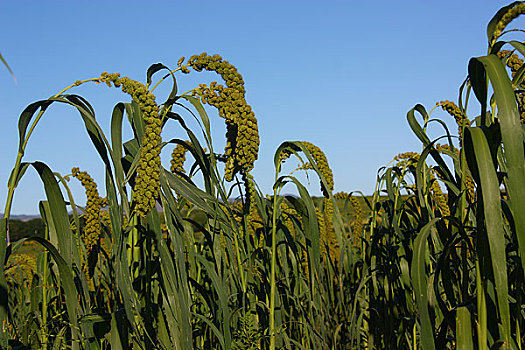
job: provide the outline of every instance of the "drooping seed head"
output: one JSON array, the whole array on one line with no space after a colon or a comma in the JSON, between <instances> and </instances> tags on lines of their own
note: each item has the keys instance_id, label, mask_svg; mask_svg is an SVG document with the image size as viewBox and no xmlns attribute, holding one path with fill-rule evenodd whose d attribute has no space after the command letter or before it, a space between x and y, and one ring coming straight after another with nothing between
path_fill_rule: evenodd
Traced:
<instances>
[{"instance_id":1,"label":"drooping seed head","mask_svg":"<svg viewBox=\"0 0 525 350\"><path fill-rule=\"evenodd\" d=\"M155 101L155 96L149 92L145 85L139 82L126 77L120 78L120 74L117 73L109 74L105 72L101 74L101 80L110 86L121 87L122 91L129 94L135 102L137 102L142 112L142 117L145 123L145 130L144 135L141 141L141 148L137 173L135 180L133 200L135 204L134 211L141 217L145 217L147 213L155 207L160 191L160 174L161 128L161 124L158 112L158 106ZM146 196L147 191L153 195Z\"/></svg>"},{"instance_id":2,"label":"drooping seed head","mask_svg":"<svg viewBox=\"0 0 525 350\"><path fill-rule=\"evenodd\" d=\"M509 24L516 18L525 12L525 3L519 2L512 7L508 9L506 13L505 13L497 24L495 29L493 35L494 40L501 36L502 32L507 26Z\"/></svg>"}]
</instances>

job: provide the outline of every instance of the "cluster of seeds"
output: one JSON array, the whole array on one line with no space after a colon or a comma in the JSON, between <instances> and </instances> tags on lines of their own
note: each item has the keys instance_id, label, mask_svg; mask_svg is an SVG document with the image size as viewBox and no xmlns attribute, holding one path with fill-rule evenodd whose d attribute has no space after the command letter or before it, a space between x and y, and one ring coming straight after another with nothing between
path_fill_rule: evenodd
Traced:
<instances>
[{"instance_id":1,"label":"cluster of seeds","mask_svg":"<svg viewBox=\"0 0 525 350\"><path fill-rule=\"evenodd\" d=\"M323 195L325 198L329 198L329 193L333 192L334 186L333 174L330 167L329 167L327 159L323 151L317 146L311 143L306 141L302 141L302 143L308 151L309 151L317 166L317 167L324 177L328 185L328 189L325 188L322 182L320 184ZM285 161L292 155L292 151L287 149L282 151L279 157L281 161ZM313 169L313 167L308 161L298 168L301 169ZM299 151L298 149L294 151Z\"/></svg>"},{"instance_id":2,"label":"cluster of seeds","mask_svg":"<svg viewBox=\"0 0 525 350\"><path fill-rule=\"evenodd\" d=\"M430 184L430 190L437 206L443 216L450 216L450 210L447 201L447 197L442 191L438 181L435 175L436 171L431 167L430 167L428 175ZM418 161L420 156L418 153L412 152L405 152L407 153L402 153L393 158L398 162L394 165L399 167L404 166L410 165Z\"/></svg>"},{"instance_id":3,"label":"cluster of seeds","mask_svg":"<svg viewBox=\"0 0 525 350\"><path fill-rule=\"evenodd\" d=\"M97 189L97 185L88 173L84 171L80 171L78 167L74 167L72 170L72 176L78 179L84 187L87 199L85 209L83 216L85 220L85 224L83 229L81 232L81 236L86 252L87 260L84 254L80 254L81 262L90 290L94 290L94 287L92 279L97 259L98 251L98 244L101 232L101 208L107 204L105 199L100 197Z\"/></svg>"},{"instance_id":4,"label":"cluster of seeds","mask_svg":"<svg viewBox=\"0 0 525 350\"><path fill-rule=\"evenodd\" d=\"M327 159L323 151L318 147L308 142L302 142L311 154L316 163L319 170L323 175L327 183L328 187L327 189L321 182L321 189L325 198L328 198L330 193L334 190L334 183L333 174L331 168L329 167Z\"/></svg>"},{"instance_id":5,"label":"cluster of seeds","mask_svg":"<svg viewBox=\"0 0 525 350\"><path fill-rule=\"evenodd\" d=\"M183 144L177 144L172 153L170 162L171 164L170 168L171 172L180 176L180 174L185 174L186 172L184 168L184 164L186 160L186 153L188 152L188 148ZM188 146L192 146L191 141L185 141ZM203 150L205 152L208 150L204 147Z\"/></svg>"},{"instance_id":6,"label":"cluster of seeds","mask_svg":"<svg viewBox=\"0 0 525 350\"><path fill-rule=\"evenodd\" d=\"M458 127L458 131L460 142L461 143L463 139L463 128L469 126L471 123L467 117L455 103L451 101L445 100L446 101L441 101L436 104L441 107L441 108L452 116L455 120Z\"/></svg>"},{"instance_id":7,"label":"cluster of seeds","mask_svg":"<svg viewBox=\"0 0 525 350\"><path fill-rule=\"evenodd\" d=\"M459 155L459 150L458 150L454 147L450 147L450 145L448 144L443 144L437 143L434 148L440 152L445 152L443 153L451 152L457 154L455 155Z\"/></svg>"},{"instance_id":8,"label":"cluster of seeds","mask_svg":"<svg viewBox=\"0 0 525 350\"><path fill-rule=\"evenodd\" d=\"M506 26L516 18L522 14L525 13L525 3L521 2L517 3L506 12L498 23L497 22L496 28L493 35L493 38L496 39L501 35Z\"/></svg>"},{"instance_id":9,"label":"cluster of seeds","mask_svg":"<svg viewBox=\"0 0 525 350\"><path fill-rule=\"evenodd\" d=\"M332 227L331 222L327 222L326 208L322 212L319 208L315 208L316 215L319 227L320 239L321 252L323 256L327 257L329 255L334 261L334 262L338 263L339 253L339 247L335 233Z\"/></svg>"},{"instance_id":10,"label":"cluster of seeds","mask_svg":"<svg viewBox=\"0 0 525 350\"><path fill-rule=\"evenodd\" d=\"M280 209L282 214L283 220L285 226L293 237L295 238L296 237L295 226L293 220L294 217L297 217L298 214L296 210L288 204L288 202L283 200L281 203Z\"/></svg>"},{"instance_id":11,"label":"cluster of seeds","mask_svg":"<svg viewBox=\"0 0 525 350\"><path fill-rule=\"evenodd\" d=\"M409 167L414 165L418 162L419 158L419 154L415 152L406 152L396 155L393 159L395 163L394 166L401 168L404 168Z\"/></svg>"},{"instance_id":12,"label":"cluster of seeds","mask_svg":"<svg viewBox=\"0 0 525 350\"><path fill-rule=\"evenodd\" d=\"M497 56L501 59L505 59L505 64L509 67L511 71L512 77L514 77L516 73L521 67L522 66L524 61L517 55L508 50L502 50L497 53Z\"/></svg>"},{"instance_id":13,"label":"cluster of seeds","mask_svg":"<svg viewBox=\"0 0 525 350\"><path fill-rule=\"evenodd\" d=\"M417 161L419 158L419 153L415 152L405 152L399 154L394 157L394 161L398 162L397 163L396 165L403 161L409 160L413 160Z\"/></svg>"},{"instance_id":14,"label":"cluster of seeds","mask_svg":"<svg viewBox=\"0 0 525 350\"><path fill-rule=\"evenodd\" d=\"M105 72L101 74L101 81L106 83L109 86L113 85L118 88L121 87L123 92L129 94L139 106L142 112L142 116L145 123L145 130L144 135L141 141L141 151L137 173L134 186L134 192L133 200L135 203L134 211L141 217L145 217L148 212L156 206L156 201L159 197L160 185L160 172L161 162L160 158L161 146L161 121L159 117L159 108L155 101L155 96L149 92L145 85L141 83L126 77L120 78L120 74L117 73L109 74Z\"/></svg>"},{"instance_id":15,"label":"cluster of seeds","mask_svg":"<svg viewBox=\"0 0 525 350\"><path fill-rule=\"evenodd\" d=\"M432 192L435 203L442 215L443 216L450 216L450 210L447 201L446 195L442 192L441 188L437 179L433 174L433 170L431 167L430 178L431 183L430 188L431 192Z\"/></svg>"},{"instance_id":16,"label":"cluster of seeds","mask_svg":"<svg viewBox=\"0 0 525 350\"><path fill-rule=\"evenodd\" d=\"M259 248L263 246L265 238L264 233L264 225L262 219L259 214L257 210L255 210L250 214L249 218L247 228L248 226L248 233L252 236L255 246Z\"/></svg>"},{"instance_id":17,"label":"cluster of seeds","mask_svg":"<svg viewBox=\"0 0 525 350\"><path fill-rule=\"evenodd\" d=\"M328 246L332 257L337 258L338 243L335 237L335 233L332 228L332 219L334 211L334 207L329 194L333 192L334 186L333 172L329 166L327 159L323 151L317 146L309 142L303 141L302 143L310 153L317 167L327 182L328 189L323 184L321 180L320 184L324 199L322 212L316 208L316 212L319 224L319 228L321 235L321 243ZM284 150L279 156L281 161L284 161L289 158L293 151L290 150ZM313 169L312 163L306 162L299 169Z\"/></svg>"},{"instance_id":18,"label":"cluster of seeds","mask_svg":"<svg viewBox=\"0 0 525 350\"><path fill-rule=\"evenodd\" d=\"M467 190L468 198L471 203L475 203L475 183L471 175L467 173L464 175L465 181L465 186Z\"/></svg>"},{"instance_id":19,"label":"cluster of seeds","mask_svg":"<svg viewBox=\"0 0 525 350\"><path fill-rule=\"evenodd\" d=\"M109 258L111 256L113 244L111 237L101 237L100 240L100 246ZM106 227L111 231L111 225L110 214L108 210L102 210L100 214L100 217L102 225ZM104 202L103 207L107 206L107 202L106 198L103 198Z\"/></svg>"},{"instance_id":20,"label":"cluster of seeds","mask_svg":"<svg viewBox=\"0 0 525 350\"><path fill-rule=\"evenodd\" d=\"M345 192L341 192L343 191L339 192L338 192L334 194L334 198L337 199L342 200L346 200L348 198L349 194Z\"/></svg>"},{"instance_id":21,"label":"cluster of seeds","mask_svg":"<svg viewBox=\"0 0 525 350\"><path fill-rule=\"evenodd\" d=\"M322 211L318 208L316 206L315 211L318 225L320 236L320 240L321 248L325 248L327 243L326 226L324 215Z\"/></svg>"},{"instance_id":22,"label":"cluster of seeds","mask_svg":"<svg viewBox=\"0 0 525 350\"><path fill-rule=\"evenodd\" d=\"M101 209L104 203L104 201L99 195L96 184L89 174L84 171L80 171L78 167L72 168L72 176L79 180L84 188L87 198L84 215L85 220L85 224L82 236L82 239L87 252L91 252L93 246L97 244L101 230L101 224L100 217Z\"/></svg>"},{"instance_id":23,"label":"cluster of seeds","mask_svg":"<svg viewBox=\"0 0 525 350\"><path fill-rule=\"evenodd\" d=\"M511 72L511 76L514 78L519 69L523 66L524 61L516 55L507 50L502 50L497 53L498 58L505 59L506 65L510 68ZM525 121L525 94L519 91L516 91L516 96L518 103L518 107L519 109L521 122L524 123ZM525 84L522 83L520 86L521 89L525 88Z\"/></svg>"},{"instance_id":24,"label":"cluster of seeds","mask_svg":"<svg viewBox=\"0 0 525 350\"><path fill-rule=\"evenodd\" d=\"M475 191L475 183L472 178L467 168L467 172L463 173L463 177L469 200L472 202L474 201ZM435 147L438 151L442 152L446 152L455 153L459 158L459 150L455 148L451 148L448 144L443 144L443 145L438 143Z\"/></svg>"},{"instance_id":25,"label":"cluster of seeds","mask_svg":"<svg viewBox=\"0 0 525 350\"><path fill-rule=\"evenodd\" d=\"M245 188L246 204L245 209L248 215L249 220L254 216L254 212L256 212L256 192L254 180L253 176L249 173L243 173L243 180Z\"/></svg>"},{"instance_id":26,"label":"cluster of seeds","mask_svg":"<svg viewBox=\"0 0 525 350\"><path fill-rule=\"evenodd\" d=\"M258 156L259 144L259 136L256 117L245 99L244 79L234 66L217 54L212 56L203 53L191 57L188 61L186 66L182 67L183 60L178 62L183 72L189 72L187 65L199 72L203 70L217 72L225 82L225 86L212 81L209 86L202 84L193 93L201 98L203 104L208 104L218 109L219 115L225 119L227 130L226 134L227 142L224 155L226 159L225 177L226 181L232 181L235 174L239 172L247 172L251 171Z\"/></svg>"},{"instance_id":27,"label":"cluster of seeds","mask_svg":"<svg viewBox=\"0 0 525 350\"><path fill-rule=\"evenodd\" d=\"M351 204L354 210L354 220L352 224L352 231L354 239L354 246L359 246L360 242L360 237L363 231L363 211L358 199L354 196L351 196L350 199Z\"/></svg>"},{"instance_id":28,"label":"cluster of seeds","mask_svg":"<svg viewBox=\"0 0 525 350\"><path fill-rule=\"evenodd\" d=\"M170 160L171 165L170 169L172 173L176 174L185 173L184 165L186 158L186 154L187 150L185 146L181 144L177 144L175 148L173 150L171 157L171 162Z\"/></svg>"},{"instance_id":29,"label":"cluster of seeds","mask_svg":"<svg viewBox=\"0 0 525 350\"><path fill-rule=\"evenodd\" d=\"M26 254L11 254L5 267L6 280L7 279L9 283L11 280L16 281L21 285L27 282L27 286L31 286L33 278L33 274L37 272L36 258L30 255Z\"/></svg>"},{"instance_id":30,"label":"cluster of seeds","mask_svg":"<svg viewBox=\"0 0 525 350\"><path fill-rule=\"evenodd\" d=\"M330 228L331 226L332 220L334 212L334 207L331 199L329 198L324 198L323 203L323 210L325 218L325 222L327 223Z\"/></svg>"}]
</instances>

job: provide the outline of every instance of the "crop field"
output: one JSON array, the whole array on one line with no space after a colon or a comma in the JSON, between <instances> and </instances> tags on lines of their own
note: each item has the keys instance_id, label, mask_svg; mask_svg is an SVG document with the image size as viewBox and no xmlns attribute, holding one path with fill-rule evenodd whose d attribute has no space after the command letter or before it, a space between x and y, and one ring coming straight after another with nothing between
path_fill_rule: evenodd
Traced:
<instances>
[{"instance_id":1,"label":"crop field","mask_svg":"<svg viewBox=\"0 0 525 350\"><path fill-rule=\"evenodd\" d=\"M205 53L179 59L176 68L154 63L147 71L145 83L107 71L90 79L74 82L49 98L29 104L18 117L19 144L9 180L7 201L0 225L0 295L0 349L499 349L525 349L525 87L524 42L504 38L524 34L506 27L525 10L525 2L514 2L497 12L487 26L488 54L465 62L469 75L460 87L457 102L439 100L435 106L416 105L406 113L409 127L422 144L420 150L399 154L378 172L374 194L335 192L330 161L319 146L305 140L284 142L275 150L273 193L261 193L252 172L259 150L260 137L256 116L247 101L243 77L225 57ZM81 118L91 141L105 168L104 187L94 182L89 169L73 168L67 175L55 172L52 164L26 161L23 157L50 105L68 105L73 116ZM28 171L39 174L47 198L38 205L45 228L44 234L9 242L10 212L21 179ZM98 119L88 99L74 93L77 86L96 83L99 89L119 89L123 100L115 105L111 117ZM205 82L186 92L177 91L177 81L202 71L214 73L218 81ZM223 118L226 126L226 148L218 150L211 136L210 118ZM305 172L318 183L323 197L314 197L296 174ZM86 197L76 198L69 187L74 181L82 184ZM171 94L161 102L156 95L159 86L170 86ZM431 116L437 108L451 115L447 121ZM161 151L171 153L171 163L162 164ZM429 127L442 129L441 137L430 137ZM285 163L298 162L300 168L288 173ZM180 132L170 136L165 125L176 126ZM133 131L129 140L122 131L126 126ZM188 121L198 121L199 128L190 128ZM111 125L107 134L102 126Z\"/></svg>"}]
</instances>

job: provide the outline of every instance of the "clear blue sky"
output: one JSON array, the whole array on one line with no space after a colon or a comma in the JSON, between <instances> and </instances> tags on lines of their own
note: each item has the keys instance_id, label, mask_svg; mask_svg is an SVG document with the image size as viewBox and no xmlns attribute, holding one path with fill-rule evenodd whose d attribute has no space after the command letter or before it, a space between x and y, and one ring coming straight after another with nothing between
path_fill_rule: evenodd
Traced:
<instances>
[{"instance_id":1,"label":"clear blue sky","mask_svg":"<svg viewBox=\"0 0 525 350\"><path fill-rule=\"evenodd\" d=\"M265 193L270 193L273 180L273 154L281 142L288 140L307 140L324 149L334 173L336 191L373 191L377 170L400 152L418 151L422 148L407 126L405 113L417 103L422 103L429 110L441 99L457 100L458 88L466 76L469 57L487 54L486 24L498 9L509 2L476 0L464 1L145 1L13 1L1 0L0 5L0 51L16 74L17 85L4 67L0 67L0 212L4 209L9 174L15 160L18 140L17 121L21 112L29 103L49 97L78 79L97 77L102 71L117 72L144 82L148 66L159 61L174 68L179 57L203 52L218 53L235 65L244 76L248 103L252 105L258 119L261 142L260 154L254 172L258 184ZM24 161L43 160L54 170L66 175L74 165L89 171L99 184L103 184L103 169L76 112L64 107L49 109L29 145ZM112 106L119 101L128 101L128 97L116 90L93 84L73 91L86 97L95 108L99 122L107 131ZM38 212L38 201L44 198L43 186L31 170L22 181L15 195L12 214L34 214ZM179 92L216 79L210 75L193 73L179 76ZM214 136L219 150L224 147L224 122L212 112ZM72 185L80 204L86 202L81 187ZM162 138L183 137L178 130L169 129ZM318 195L318 180L311 177L311 192ZM168 152L164 152L165 165L169 165ZM453 122L445 113L439 112L442 117Z\"/></svg>"}]
</instances>

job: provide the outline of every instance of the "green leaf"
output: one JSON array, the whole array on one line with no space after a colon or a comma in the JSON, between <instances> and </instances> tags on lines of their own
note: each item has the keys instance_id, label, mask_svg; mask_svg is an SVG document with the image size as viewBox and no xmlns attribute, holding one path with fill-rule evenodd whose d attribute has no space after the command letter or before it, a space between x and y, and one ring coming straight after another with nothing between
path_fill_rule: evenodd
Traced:
<instances>
[{"instance_id":1,"label":"green leaf","mask_svg":"<svg viewBox=\"0 0 525 350\"><path fill-rule=\"evenodd\" d=\"M56 229L59 249L61 255L67 263L70 269L72 268L73 256L73 235L70 228L69 219L65 202L55 177L53 173L46 164L39 162L35 162L31 164L38 172L43 183L51 214L52 214L52 219Z\"/></svg>"},{"instance_id":2,"label":"green leaf","mask_svg":"<svg viewBox=\"0 0 525 350\"><path fill-rule=\"evenodd\" d=\"M9 306L8 299L8 291L7 282L5 276L4 269L7 256L6 257L8 226L8 220L4 218L0 218L0 320L1 324L7 324L8 320L8 310ZM8 339L7 329L0 327L0 347L7 349Z\"/></svg>"},{"instance_id":3,"label":"green leaf","mask_svg":"<svg viewBox=\"0 0 525 350\"><path fill-rule=\"evenodd\" d=\"M421 141L425 147L432 142L430 140L423 129L417 121L415 117L415 112L421 114L425 121L425 123L428 119L428 115L425 109L422 105L418 104L407 113L407 119L410 126L412 130L415 134Z\"/></svg>"},{"instance_id":4,"label":"green leaf","mask_svg":"<svg viewBox=\"0 0 525 350\"><path fill-rule=\"evenodd\" d=\"M498 114L505 157L508 181L508 194L510 201L510 207L514 217L516 226L515 230L519 245L519 253L523 269L525 270L525 215L520 214L525 212L525 171L524 150L522 128L520 120L520 115L511 83L504 66L500 60L494 55L471 59L482 63L487 72L488 77L494 90L494 96L498 110Z\"/></svg>"},{"instance_id":5,"label":"green leaf","mask_svg":"<svg viewBox=\"0 0 525 350\"><path fill-rule=\"evenodd\" d=\"M431 350L435 349L434 336L434 331L430 317L429 310L428 279L426 269L426 264L427 240L436 223L441 218L435 218L423 227L417 236L414 242L414 249L411 267L411 277L415 295L418 306L421 331L421 340L422 348Z\"/></svg>"},{"instance_id":6,"label":"green leaf","mask_svg":"<svg viewBox=\"0 0 525 350\"><path fill-rule=\"evenodd\" d=\"M504 223L503 223L499 185L496 171L493 164L492 157L486 137L481 129L470 127L466 129L465 140L465 146L468 153L475 157L468 157L469 163L469 168L476 168L479 175L478 191L481 198L477 200L482 203L485 225L490 251L494 279L497 296L497 302L499 313L503 328L503 335L507 344L510 344L510 337L511 333L509 303L507 272L507 263L505 249L505 234L503 229ZM478 229L478 233L483 231Z\"/></svg>"},{"instance_id":7,"label":"green leaf","mask_svg":"<svg viewBox=\"0 0 525 350\"><path fill-rule=\"evenodd\" d=\"M120 350L126 349L128 344L128 337L125 316L121 310L111 314L111 332L110 330L111 338L111 349Z\"/></svg>"},{"instance_id":8,"label":"green leaf","mask_svg":"<svg viewBox=\"0 0 525 350\"><path fill-rule=\"evenodd\" d=\"M64 291L65 295L66 308L69 320L72 325L71 331L72 331L74 341L78 341L79 334L78 333L78 320L82 315L79 314L77 299L78 294L76 288L73 277L72 270L70 266L55 247L48 241L40 237L34 237L24 239L24 241L35 241L42 245L51 255L57 265L60 275L61 285Z\"/></svg>"},{"instance_id":9,"label":"green leaf","mask_svg":"<svg viewBox=\"0 0 525 350\"><path fill-rule=\"evenodd\" d=\"M151 77L157 72L164 69L169 71L169 73L165 75L162 79L164 79L171 75L173 82L171 91L166 102L166 104L170 104L177 100L177 86L176 79L173 73L171 73L171 69L170 69L161 63L157 63L150 66L147 71L147 83L148 89L151 82Z\"/></svg>"},{"instance_id":10,"label":"green leaf","mask_svg":"<svg viewBox=\"0 0 525 350\"><path fill-rule=\"evenodd\" d=\"M483 65L480 61L472 58L469 62L468 68L469 78L476 97L481 104L481 125L487 125L486 119L487 99L488 92L486 72Z\"/></svg>"},{"instance_id":11,"label":"green leaf","mask_svg":"<svg viewBox=\"0 0 525 350\"><path fill-rule=\"evenodd\" d=\"M34 115L36 111L40 109L39 115L43 113L52 102L48 100L42 100L33 103L27 106L21 114L18 121L19 137L19 147L18 152L24 154L24 150L27 128Z\"/></svg>"},{"instance_id":12,"label":"green leaf","mask_svg":"<svg viewBox=\"0 0 525 350\"><path fill-rule=\"evenodd\" d=\"M6 67L10 73L13 77L13 78L15 81L16 84L16 78L12 70L5 59L4 58L0 53L0 61L2 61L2 62Z\"/></svg>"}]
</instances>

